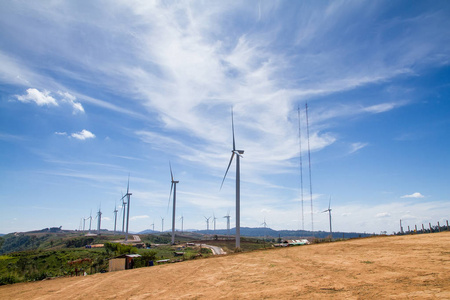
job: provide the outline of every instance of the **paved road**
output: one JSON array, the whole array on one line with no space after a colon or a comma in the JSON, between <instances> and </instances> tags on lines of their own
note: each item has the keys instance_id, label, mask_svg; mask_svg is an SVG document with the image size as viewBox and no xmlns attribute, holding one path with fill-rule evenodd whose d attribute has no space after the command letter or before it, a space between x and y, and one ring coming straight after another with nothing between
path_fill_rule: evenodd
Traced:
<instances>
[{"instance_id":1,"label":"paved road","mask_svg":"<svg viewBox=\"0 0 450 300\"><path fill-rule=\"evenodd\" d=\"M201 244L202 247L205 247L211 249L213 253L213 255L222 255L227 253L225 252L224 252L222 248L216 246L204 244ZM198 246L200 246L199 244Z\"/></svg>"}]
</instances>

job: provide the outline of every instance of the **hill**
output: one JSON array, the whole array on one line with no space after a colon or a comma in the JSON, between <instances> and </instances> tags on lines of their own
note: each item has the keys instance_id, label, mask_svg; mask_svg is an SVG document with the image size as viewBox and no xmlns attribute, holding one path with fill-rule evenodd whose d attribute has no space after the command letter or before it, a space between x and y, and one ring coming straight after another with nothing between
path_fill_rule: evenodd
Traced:
<instances>
[{"instance_id":1,"label":"hill","mask_svg":"<svg viewBox=\"0 0 450 300\"><path fill-rule=\"evenodd\" d=\"M241 236L254 237L265 237L276 238L280 237L285 238L294 238L309 237L324 238L329 236L330 232L321 231L317 231L313 232L304 230L274 230L270 228L265 228L261 227L255 228L245 227L241 227L240 232ZM333 232L333 239L342 238L350 238L365 237L373 235L372 234L353 232ZM189 232L194 233L207 235L211 235L215 234L220 235L227 235L228 231L225 229L219 229L215 230L185 230L185 234ZM152 234L154 233L159 234L160 232L148 229L137 233L140 234ZM235 228L231 228L229 234L231 235L235 235Z\"/></svg>"},{"instance_id":2,"label":"hill","mask_svg":"<svg viewBox=\"0 0 450 300\"><path fill-rule=\"evenodd\" d=\"M268 298L334 298L343 299L394 298L450 298L450 291L448 265L450 261L450 232L428 234L396 236L382 236L288 248L282 248L216 257L173 264L81 277L64 278L40 282L22 283L0 287L0 293L4 299L30 299L92 298L96 299L111 298L193 298L200 299L223 298L255 299Z\"/></svg>"}]
</instances>

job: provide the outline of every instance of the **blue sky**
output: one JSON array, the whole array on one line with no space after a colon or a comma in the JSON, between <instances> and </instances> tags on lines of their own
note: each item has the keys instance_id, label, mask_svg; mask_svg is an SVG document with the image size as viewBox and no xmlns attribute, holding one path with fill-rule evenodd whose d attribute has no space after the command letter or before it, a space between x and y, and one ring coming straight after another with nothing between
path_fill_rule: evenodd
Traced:
<instances>
[{"instance_id":1,"label":"blue sky","mask_svg":"<svg viewBox=\"0 0 450 300\"><path fill-rule=\"evenodd\" d=\"M129 173L131 197L130 230L161 229L161 217L165 218L165 229L169 229L171 215L167 210L170 187L169 160L177 181L177 218L184 215L184 228L205 229L204 216L217 215L217 228L226 228L225 214L229 211L234 225L234 164L222 189L220 185L227 166L232 145L230 110L233 106L237 148L245 150L241 163L241 226L258 227L266 219L268 227L279 229L312 229L305 114L304 107L308 101L309 110L314 230L328 230L327 208L330 195L334 230L363 232L398 231L400 218L405 226L447 220L450 203L449 169L450 108L450 4L446 1L182 1L1 1L0 6L0 172L0 232L24 231L54 226L76 230L80 225L80 219L102 208L102 228L113 229L113 211L126 187ZM301 208L297 106L301 111L304 212L302 217Z\"/></svg>"}]
</instances>

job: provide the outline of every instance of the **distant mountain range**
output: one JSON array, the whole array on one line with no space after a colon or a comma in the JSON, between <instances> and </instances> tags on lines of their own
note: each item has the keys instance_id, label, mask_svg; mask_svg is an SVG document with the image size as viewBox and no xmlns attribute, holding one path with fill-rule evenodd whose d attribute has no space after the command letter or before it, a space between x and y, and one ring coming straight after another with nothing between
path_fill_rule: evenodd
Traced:
<instances>
[{"instance_id":1,"label":"distant mountain range","mask_svg":"<svg viewBox=\"0 0 450 300\"><path fill-rule=\"evenodd\" d=\"M320 231L314 231L314 234L310 231L302 230L274 230L270 228L265 228L261 227L255 228L245 227L241 227L240 232L241 236L256 237L263 237L265 236L275 238L279 237L286 238L292 238L309 237L313 236L319 238L324 238L329 236L330 232ZM333 238L349 238L364 237L371 236L372 234L353 232L333 232ZM226 229L219 229L215 230L185 230L183 231L188 232L211 235L215 234L220 235L226 235L228 234ZM160 231L155 231L148 229L137 233L140 234L149 234L160 233ZM235 228L231 228L229 234L231 235L235 235ZM170 232L169 230L164 232Z\"/></svg>"}]
</instances>

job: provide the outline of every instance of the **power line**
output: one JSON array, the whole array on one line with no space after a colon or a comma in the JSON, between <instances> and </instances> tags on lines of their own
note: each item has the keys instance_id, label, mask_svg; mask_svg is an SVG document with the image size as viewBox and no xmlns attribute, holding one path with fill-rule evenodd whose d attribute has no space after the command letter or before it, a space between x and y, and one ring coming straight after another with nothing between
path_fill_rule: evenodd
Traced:
<instances>
[{"instance_id":1,"label":"power line","mask_svg":"<svg viewBox=\"0 0 450 300\"><path fill-rule=\"evenodd\" d=\"M314 237L314 230L313 211L313 207L312 188L312 182L311 177L312 179L311 170L311 164L310 145L309 125L308 116L308 106L306 102L305 105L305 110L306 116L307 130L308 150L309 170L310 191L311 209L311 219L312 233Z\"/></svg>"}]
</instances>

